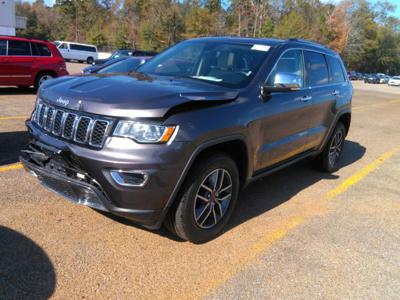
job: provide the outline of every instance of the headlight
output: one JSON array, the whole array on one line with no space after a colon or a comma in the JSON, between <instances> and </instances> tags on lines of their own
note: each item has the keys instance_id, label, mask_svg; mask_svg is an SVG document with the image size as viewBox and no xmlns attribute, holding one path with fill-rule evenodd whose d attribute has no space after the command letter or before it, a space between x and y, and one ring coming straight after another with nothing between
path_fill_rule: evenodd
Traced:
<instances>
[{"instance_id":1,"label":"headlight","mask_svg":"<svg viewBox=\"0 0 400 300\"><path fill-rule=\"evenodd\" d=\"M133 121L119 121L114 131L114 136L117 136L130 138L140 143L166 143L171 140L172 136L176 133L178 129L177 126L167 126L155 124L148 123L144 123Z\"/></svg>"}]
</instances>

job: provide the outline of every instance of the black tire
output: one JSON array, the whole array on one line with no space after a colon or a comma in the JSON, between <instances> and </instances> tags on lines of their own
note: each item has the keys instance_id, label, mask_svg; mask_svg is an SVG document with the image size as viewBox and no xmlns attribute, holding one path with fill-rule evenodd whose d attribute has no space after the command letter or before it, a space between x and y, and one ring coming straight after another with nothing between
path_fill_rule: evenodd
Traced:
<instances>
[{"instance_id":1,"label":"black tire","mask_svg":"<svg viewBox=\"0 0 400 300\"><path fill-rule=\"evenodd\" d=\"M323 150L314 160L314 166L318 168L319 170L324 171L330 173L337 171L339 168L339 162L343 151L343 147L346 135L346 128L342 122L338 122L335 128ZM331 153L331 158L329 157ZM332 154L335 153L335 155Z\"/></svg>"},{"instance_id":2,"label":"black tire","mask_svg":"<svg viewBox=\"0 0 400 300\"><path fill-rule=\"evenodd\" d=\"M223 153L215 153L198 161L192 168L183 185L174 205L169 212L164 224L167 229L182 239L198 244L211 240L219 235L229 220L235 207L237 201L239 190L239 175L237 167L231 157ZM220 189L216 188L205 205L213 208L206 211L210 211L208 219L206 212L203 218L205 221L210 220L210 223L216 223L209 228L202 228L199 222L201 218L197 219L195 215L200 210L195 210L200 201L198 195L202 189L207 192L203 187L206 179L210 179L213 173L217 172L216 179L221 178L218 185ZM223 212L221 202L217 202L218 193L226 193L220 200L227 197L229 193L231 194ZM231 188L225 191L221 188L224 183L228 186L231 181Z\"/></svg>"},{"instance_id":3,"label":"black tire","mask_svg":"<svg viewBox=\"0 0 400 300\"><path fill-rule=\"evenodd\" d=\"M93 57L88 57L86 62L88 62L86 63L91 65L94 61Z\"/></svg>"},{"instance_id":4,"label":"black tire","mask_svg":"<svg viewBox=\"0 0 400 300\"><path fill-rule=\"evenodd\" d=\"M55 78L56 76L54 74L50 73L40 73L36 76L35 80L34 87L36 91L41 85L44 81Z\"/></svg>"}]
</instances>

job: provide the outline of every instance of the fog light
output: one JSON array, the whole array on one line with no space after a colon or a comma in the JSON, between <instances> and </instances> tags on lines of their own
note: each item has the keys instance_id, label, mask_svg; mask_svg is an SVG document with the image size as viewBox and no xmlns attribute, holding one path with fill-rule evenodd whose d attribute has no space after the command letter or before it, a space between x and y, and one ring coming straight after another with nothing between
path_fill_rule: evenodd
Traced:
<instances>
[{"instance_id":1,"label":"fog light","mask_svg":"<svg viewBox=\"0 0 400 300\"><path fill-rule=\"evenodd\" d=\"M141 171L131 170L127 171L123 170L111 170L110 173L111 176L116 183L123 186L134 186L139 187L144 186L147 181L148 177L149 176L145 173Z\"/></svg>"}]
</instances>

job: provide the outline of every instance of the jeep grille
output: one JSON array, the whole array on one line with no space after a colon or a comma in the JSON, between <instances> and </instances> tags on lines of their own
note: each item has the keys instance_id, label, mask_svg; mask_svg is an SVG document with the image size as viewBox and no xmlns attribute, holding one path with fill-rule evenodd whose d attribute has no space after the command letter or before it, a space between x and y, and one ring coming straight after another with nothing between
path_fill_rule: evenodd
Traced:
<instances>
[{"instance_id":1,"label":"jeep grille","mask_svg":"<svg viewBox=\"0 0 400 300\"><path fill-rule=\"evenodd\" d=\"M49 133L67 140L73 141L80 144L87 145L98 148L102 147L112 122L101 118L84 115L79 112L60 109L42 102L38 103L32 117L32 121L40 127Z\"/></svg>"}]
</instances>

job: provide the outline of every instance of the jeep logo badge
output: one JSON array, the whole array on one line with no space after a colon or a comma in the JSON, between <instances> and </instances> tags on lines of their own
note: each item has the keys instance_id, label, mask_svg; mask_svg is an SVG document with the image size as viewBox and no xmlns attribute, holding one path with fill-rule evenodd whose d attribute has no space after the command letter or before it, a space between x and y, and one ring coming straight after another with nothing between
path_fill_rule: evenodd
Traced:
<instances>
[{"instance_id":1,"label":"jeep logo badge","mask_svg":"<svg viewBox=\"0 0 400 300\"><path fill-rule=\"evenodd\" d=\"M57 104L59 104L65 107L69 104L69 100L67 99L65 99L61 97L60 97L56 100Z\"/></svg>"}]
</instances>

